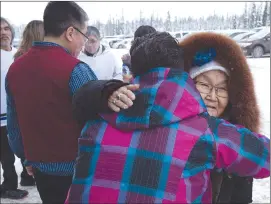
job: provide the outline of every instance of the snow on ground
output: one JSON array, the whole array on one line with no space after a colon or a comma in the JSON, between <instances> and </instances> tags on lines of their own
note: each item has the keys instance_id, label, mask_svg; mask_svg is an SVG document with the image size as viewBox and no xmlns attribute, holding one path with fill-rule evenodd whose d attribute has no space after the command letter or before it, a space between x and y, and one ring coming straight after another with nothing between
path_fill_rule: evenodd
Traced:
<instances>
[{"instance_id":1,"label":"snow on ground","mask_svg":"<svg viewBox=\"0 0 271 204\"><path fill-rule=\"evenodd\" d=\"M255 82L255 87L258 99L258 102L261 109L262 129L262 133L270 137L270 57L266 57L268 58L254 59L249 58L248 60ZM264 179L254 180L253 199L253 203L270 203L270 178ZM18 200L1 199L1 203L41 203L38 192L35 187L19 187L29 191L29 195L24 199L17 201ZM16 159L15 165L18 175L20 175L22 168L19 159ZM116 50L116 54L120 56L129 52L126 50ZM1 173L1 182L3 178Z\"/></svg>"},{"instance_id":2,"label":"snow on ground","mask_svg":"<svg viewBox=\"0 0 271 204\"><path fill-rule=\"evenodd\" d=\"M248 60L255 82L255 88L258 100L258 102L261 112L261 120L262 124L261 133L268 136L270 139L270 57L265 58L257 59L248 58ZM253 203L270 203L270 177L265 179L260 179L254 180L253 191Z\"/></svg>"}]
</instances>

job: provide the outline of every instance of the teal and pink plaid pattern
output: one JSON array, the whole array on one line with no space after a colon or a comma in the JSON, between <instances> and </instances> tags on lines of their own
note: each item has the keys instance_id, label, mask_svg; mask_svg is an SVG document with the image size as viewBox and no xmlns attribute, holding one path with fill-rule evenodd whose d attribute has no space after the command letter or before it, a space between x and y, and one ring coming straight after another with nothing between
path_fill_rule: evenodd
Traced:
<instances>
[{"instance_id":1,"label":"teal and pink plaid pattern","mask_svg":"<svg viewBox=\"0 0 271 204\"><path fill-rule=\"evenodd\" d=\"M242 176L253 176L257 178L262 178L270 176L270 141L266 137L255 134L244 128L230 124L223 120L217 119L208 115L202 100L194 85L192 80L187 73L180 69L171 69L160 67L152 70L145 75L135 78L134 83L139 83L141 88L136 94L137 97L132 107L117 114L103 115L100 121L90 121L85 125L79 140L79 152L76 162L74 178L65 204L76 203L211 203L211 193L210 172L215 166Z\"/></svg>"}]
</instances>

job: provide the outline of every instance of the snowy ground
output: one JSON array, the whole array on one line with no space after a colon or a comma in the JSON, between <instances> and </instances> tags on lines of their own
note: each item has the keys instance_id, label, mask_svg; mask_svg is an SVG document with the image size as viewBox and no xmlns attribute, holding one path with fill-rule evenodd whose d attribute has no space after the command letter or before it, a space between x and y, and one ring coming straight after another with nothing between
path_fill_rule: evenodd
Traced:
<instances>
[{"instance_id":1,"label":"snowy ground","mask_svg":"<svg viewBox=\"0 0 271 204\"><path fill-rule=\"evenodd\" d=\"M251 68L255 82L255 86L257 94L259 105L261 109L262 128L261 132L270 137L270 59L268 56L267 58L257 59L248 59L248 62ZM253 203L270 203L270 178L266 178L268 179L254 180L253 199ZM1 203L41 203L39 196L35 187L21 187L21 188L29 191L29 196L24 199L17 201L6 199L1 199ZM21 164L18 158L15 163L18 176L22 170ZM118 50L116 54L120 55L124 54L128 51L122 50ZM1 181L3 178L1 173L1 175Z\"/></svg>"},{"instance_id":2,"label":"snowy ground","mask_svg":"<svg viewBox=\"0 0 271 204\"><path fill-rule=\"evenodd\" d=\"M256 59L248 59L248 62L251 68L255 82L255 86L258 100L259 106L261 110L261 116L262 128L261 132L266 135L270 137L270 57L266 57L268 58ZM270 203L270 178L266 178L266 179L257 180L255 179L254 181L253 192L253 203Z\"/></svg>"}]
</instances>

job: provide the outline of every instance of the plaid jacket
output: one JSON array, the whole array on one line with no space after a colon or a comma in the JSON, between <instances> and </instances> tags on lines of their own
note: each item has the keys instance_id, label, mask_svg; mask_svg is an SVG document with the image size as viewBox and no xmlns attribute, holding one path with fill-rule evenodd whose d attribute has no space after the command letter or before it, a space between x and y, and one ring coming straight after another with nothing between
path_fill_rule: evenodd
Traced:
<instances>
[{"instance_id":1,"label":"plaid jacket","mask_svg":"<svg viewBox=\"0 0 271 204\"><path fill-rule=\"evenodd\" d=\"M245 128L233 125L221 119L210 117L206 112L205 106L191 79L185 71L160 67L152 69L148 74L135 78L134 83L139 83L141 88L136 94L136 99L132 107L117 114L103 115L101 120L88 122L83 129L79 142L79 152L76 162L74 178L65 204L74 203L211 203L211 192L210 171L216 167L241 176L252 176L256 178L262 178L270 176L270 142L268 138L252 132Z\"/></svg>"}]
</instances>

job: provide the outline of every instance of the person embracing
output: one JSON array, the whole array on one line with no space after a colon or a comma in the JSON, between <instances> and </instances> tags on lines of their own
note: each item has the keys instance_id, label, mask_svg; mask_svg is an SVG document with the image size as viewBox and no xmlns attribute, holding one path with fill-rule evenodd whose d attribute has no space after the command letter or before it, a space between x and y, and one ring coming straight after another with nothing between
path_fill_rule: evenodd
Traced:
<instances>
[{"instance_id":1,"label":"person embracing","mask_svg":"<svg viewBox=\"0 0 271 204\"><path fill-rule=\"evenodd\" d=\"M260 133L260 113L256 97L253 78L245 56L237 43L228 37L219 34L211 33L197 33L186 38L178 44L184 49L184 64L185 70L189 73L202 97L208 112L212 116L222 118L232 123L241 125L257 133ZM217 170L212 172L213 203L252 203L252 198L253 177L242 177Z\"/></svg>"}]
</instances>

